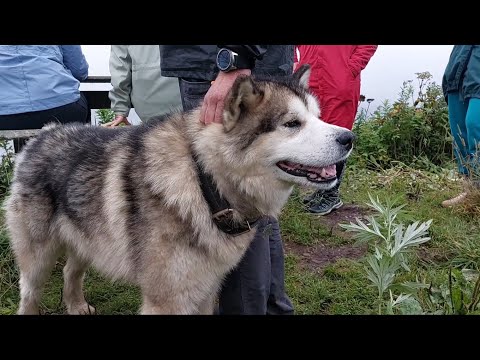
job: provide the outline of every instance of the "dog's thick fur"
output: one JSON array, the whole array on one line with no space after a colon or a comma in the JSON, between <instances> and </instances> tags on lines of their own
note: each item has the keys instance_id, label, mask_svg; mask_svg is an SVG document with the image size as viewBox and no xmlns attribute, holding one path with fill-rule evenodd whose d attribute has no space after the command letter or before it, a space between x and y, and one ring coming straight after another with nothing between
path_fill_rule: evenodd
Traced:
<instances>
[{"instance_id":1,"label":"dog's thick fur","mask_svg":"<svg viewBox=\"0 0 480 360\"><path fill-rule=\"evenodd\" d=\"M143 297L142 314L212 314L215 297L224 277L240 260L254 235L255 230L235 237L223 233L214 224L206 201L201 191L193 155L197 155L207 173L211 174L220 192L231 204L237 220L250 219L263 215L278 216L295 183L325 189L335 186L336 178L322 179L290 174L280 167L280 162L303 164L311 169L325 167L346 158L351 151L352 132L319 121L319 106L307 89L310 70L307 66L288 79L276 81L261 81L248 77L238 77L226 100L223 124L202 125L199 121L199 110L168 115L165 119L151 124L114 129L75 125L46 127L37 137L29 142L17 159L11 194L6 203L6 214L11 243L20 271L21 300L18 314L38 314L42 289L59 255L65 251L68 257L64 272L64 300L69 314L85 314L95 310L86 303L82 289L84 273L90 265L112 279L123 279L139 286Z\"/></svg>"}]
</instances>

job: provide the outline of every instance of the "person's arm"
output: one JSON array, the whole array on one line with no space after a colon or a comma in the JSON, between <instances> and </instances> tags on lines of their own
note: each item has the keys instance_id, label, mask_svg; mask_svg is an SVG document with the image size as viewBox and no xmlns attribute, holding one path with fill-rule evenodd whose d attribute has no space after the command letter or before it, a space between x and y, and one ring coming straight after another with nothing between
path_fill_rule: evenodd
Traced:
<instances>
[{"instance_id":1,"label":"person's arm","mask_svg":"<svg viewBox=\"0 0 480 360\"><path fill-rule=\"evenodd\" d=\"M77 80L81 81L85 80L88 76L88 72L89 66L87 62L83 53L80 45L60 45L61 50L63 55L63 62L65 66L69 69L72 74Z\"/></svg>"},{"instance_id":2,"label":"person's arm","mask_svg":"<svg viewBox=\"0 0 480 360\"><path fill-rule=\"evenodd\" d=\"M241 75L251 75L251 72L255 65L256 60L261 60L268 48L264 45L218 45L219 48L226 48L237 53L241 57L247 61L242 62L248 64L245 68L238 69L227 72L220 71L205 97L202 106L200 114L200 121L206 124L215 123L222 123L224 102L227 95L237 77Z\"/></svg>"},{"instance_id":3,"label":"person's arm","mask_svg":"<svg viewBox=\"0 0 480 360\"><path fill-rule=\"evenodd\" d=\"M249 69L254 69L256 60L261 60L266 52L268 48L264 45L218 45L219 49L223 47L233 51L237 53L241 57L247 59L250 63Z\"/></svg>"},{"instance_id":4,"label":"person's arm","mask_svg":"<svg viewBox=\"0 0 480 360\"><path fill-rule=\"evenodd\" d=\"M354 77L357 77L361 72L367 65L371 58L377 50L378 45L357 45L353 53L350 58L349 65L350 68Z\"/></svg>"},{"instance_id":5,"label":"person's arm","mask_svg":"<svg viewBox=\"0 0 480 360\"><path fill-rule=\"evenodd\" d=\"M106 126L116 126L122 123L128 125L130 124L127 119L131 108L131 97L130 97L132 86L132 63L131 58L128 52L128 45L111 45L111 51L110 55L109 66L111 77L111 82L112 88L109 92L109 97L111 101L111 108L115 114L115 118L114 121L104 125Z\"/></svg>"}]
</instances>

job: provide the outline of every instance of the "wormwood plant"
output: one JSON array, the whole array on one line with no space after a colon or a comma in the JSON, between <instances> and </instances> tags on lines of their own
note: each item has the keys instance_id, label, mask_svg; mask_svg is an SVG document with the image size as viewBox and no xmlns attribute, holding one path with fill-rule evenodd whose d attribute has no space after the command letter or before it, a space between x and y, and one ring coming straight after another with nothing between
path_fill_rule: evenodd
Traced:
<instances>
[{"instance_id":1,"label":"wormwood plant","mask_svg":"<svg viewBox=\"0 0 480 360\"><path fill-rule=\"evenodd\" d=\"M376 200L369 194L370 202L366 204L376 211L377 215L367 217L367 223L357 218L356 223L342 224L340 226L350 232L354 232L357 240L363 243L368 243L371 253L367 255L365 269L367 277L378 291L377 305L379 314L393 314L396 308L408 306L418 306L418 302L411 304L411 294L400 293L397 297L392 292L401 289L411 293L420 288L430 286L419 282L408 282L400 283L396 281L401 272L410 272L407 255L413 248L430 240L428 233L432 220L420 223L419 221L406 225L397 219L404 205L393 207L393 203L381 204L378 198Z\"/></svg>"}]
</instances>

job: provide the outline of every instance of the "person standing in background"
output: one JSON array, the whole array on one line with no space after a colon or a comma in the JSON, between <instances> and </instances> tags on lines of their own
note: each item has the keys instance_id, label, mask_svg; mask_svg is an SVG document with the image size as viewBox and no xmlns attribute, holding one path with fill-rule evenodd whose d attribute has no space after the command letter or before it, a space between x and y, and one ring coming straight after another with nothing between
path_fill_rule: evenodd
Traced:
<instances>
[{"instance_id":1,"label":"person standing in background","mask_svg":"<svg viewBox=\"0 0 480 360\"><path fill-rule=\"evenodd\" d=\"M311 67L311 75L309 83L309 87L319 100L322 121L352 130L358 107L360 95L361 73L367 65L377 49L378 45L297 45L295 55L295 68L308 63ZM304 199L308 211L321 215L327 215L332 211L341 207L343 203L340 197L339 189L345 168L345 162L337 163L337 173L338 183L333 189L326 191L317 191Z\"/></svg>"},{"instance_id":2,"label":"person standing in background","mask_svg":"<svg viewBox=\"0 0 480 360\"><path fill-rule=\"evenodd\" d=\"M51 122L58 122L62 124L77 122L91 124L90 110L86 98L79 90L80 82L87 78L89 66L85 58L80 45L0 45L0 130L9 130L38 129ZM26 142L26 139L14 139L15 152L19 152Z\"/></svg>"},{"instance_id":3,"label":"person standing in background","mask_svg":"<svg viewBox=\"0 0 480 360\"><path fill-rule=\"evenodd\" d=\"M111 109L116 113L113 121L103 125L109 127L114 127L121 124L130 125L128 118L131 108L134 108L142 122L146 122L153 118L182 108L178 80L162 76L160 66L160 53L158 45L111 45L111 50L109 64L112 88L108 94L111 101Z\"/></svg>"},{"instance_id":4,"label":"person standing in background","mask_svg":"<svg viewBox=\"0 0 480 360\"><path fill-rule=\"evenodd\" d=\"M470 184L480 188L479 156L478 145L480 141L480 45L455 45L452 50L442 80L443 93L448 106L449 119L451 132L454 140L454 152L459 172L465 180L464 185ZM453 198L442 202L442 207L450 207L464 203L468 198L468 185L463 191Z\"/></svg>"}]
</instances>

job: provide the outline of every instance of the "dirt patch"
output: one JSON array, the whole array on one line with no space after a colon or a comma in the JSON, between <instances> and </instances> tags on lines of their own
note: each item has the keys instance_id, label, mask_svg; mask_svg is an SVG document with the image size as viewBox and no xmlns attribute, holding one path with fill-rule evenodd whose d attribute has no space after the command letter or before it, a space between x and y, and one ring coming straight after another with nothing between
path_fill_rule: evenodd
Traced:
<instances>
[{"instance_id":1,"label":"dirt patch","mask_svg":"<svg viewBox=\"0 0 480 360\"><path fill-rule=\"evenodd\" d=\"M447 250L429 247L428 244L424 247L419 247L415 250L418 257L423 263L433 265L443 264L446 263L456 255L447 251Z\"/></svg>"},{"instance_id":2,"label":"dirt patch","mask_svg":"<svg viewBox=\"0 0 480 360\"><path fill-rule=\"evenodd\" d=\"M346 223L355 222L356 218L364 219L370 212L368 208L361 207L357 205L353 204L346 204L338 209L331 212L330 214L322 216L313 214L318 221L324 225L329 228L341 228L337 225L340 223Z\"/></svg>"},{"instance_id":3,"label":"dirt patch","mask_svg":"<svg viewBox=\"0 0 480 360\"><path fill-rule=\"evenodd\" d=\"M300 265L312 271L321 273L326 266L334 263L340 259L358 259L364 256L368 250L366 245L359 246L357 245L345 245L333 247L324 244L320 244L313 246L307 246L298 244L291 242L285 243L285 249L287 253L295 254L300 260Z\"/></svg>"},{"instance_id":4,"label":"dirt patch","mask_svg":"<svg viewBox=\"0 0 480 360\"><path fill-rule=\"evenodd\" d=\"M321 273L326 266L334 263L340 259L358 259L362 257L366 254L368 247L366 244L361 246L350 244L337 246L333 246L324 244L319 244L312 246L301 245L293 242L287 242L285 246L287 253L295 254L300 260L300 265L313 271ZM345 204L345 205L325 216L321 216L312 214L312 216L333 233L343 238L350 239L351 235L339 226L340 223L344 223L356 222L356 218L364 219L370 213L370 209L353 204Z\"/></svg>"}]
</instances>

